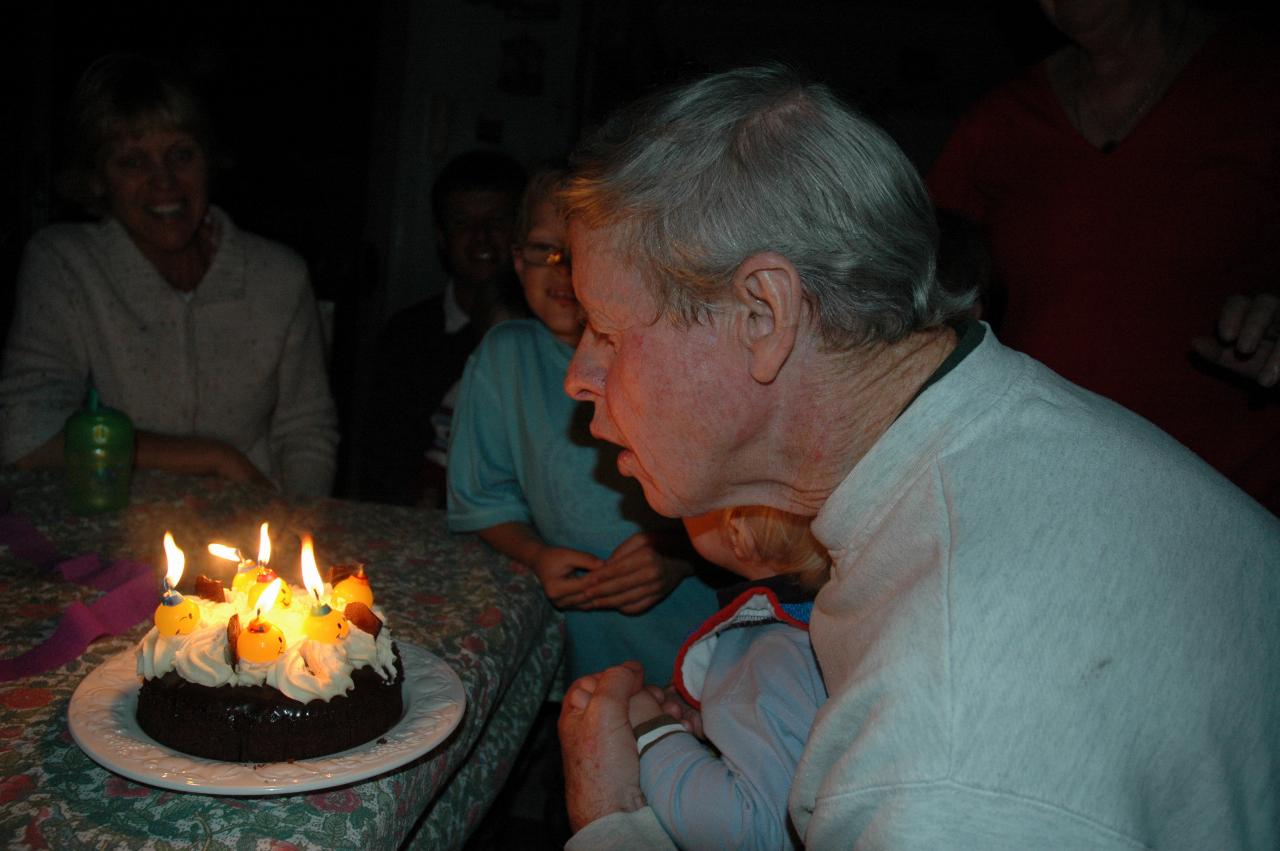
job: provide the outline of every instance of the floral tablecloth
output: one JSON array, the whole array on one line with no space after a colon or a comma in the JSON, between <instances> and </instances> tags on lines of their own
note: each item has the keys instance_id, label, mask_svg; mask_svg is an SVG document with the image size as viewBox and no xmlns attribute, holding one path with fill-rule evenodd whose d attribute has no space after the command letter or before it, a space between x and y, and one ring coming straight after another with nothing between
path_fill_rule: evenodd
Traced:
<instances>
[{"instance_id":1,"label":"floral tablecloth","mask_svg":"<svg viewBox=\"0 0 1280 851\"><path fill-rule=\"evenodd\" d=\"M469 703L458 729L438 748L405 766L368 781L310 793L265 797L224 797L168 791L133 782L100 767L77 747L68 730L67 713L73 691L87 673L138 640L150 624L144 621L123 635L101 638L70 664L0 685L0 845L39 848L163 848L195 846L212 849L460 847L494 799L553 680L563 648L563 622L546 601L535 576L469 537L449 535L440 512L331 500L292 505L272 494L219 480L152 473L137 476L128 509L87 518L70 513L57 475L0 470L0 496L7 496L11 514L26 519L65 556L96 552L103 560L125 558L154 565L157 591L163 571L162 534L170 529L188 554L188 572L227 577L233 567L202 552L206 541L223 541L255 554L259 522L271 522L275 565L297 565L298 533L313 533L319 564L363 561L395 636L434 653L459 673ZM89 602L100 592L66 581L0 546L0 658L14 657L49 638L65 608L75 601Z\"/></svg>"}]
</instances>

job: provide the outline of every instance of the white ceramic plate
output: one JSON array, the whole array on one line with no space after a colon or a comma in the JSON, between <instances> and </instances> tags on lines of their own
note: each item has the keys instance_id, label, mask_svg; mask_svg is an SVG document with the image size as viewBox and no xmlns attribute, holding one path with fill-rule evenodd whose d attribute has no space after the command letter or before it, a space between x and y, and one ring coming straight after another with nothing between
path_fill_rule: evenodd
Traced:
<instances>
[{"instance_id":1,"label":"white ceramic plate","mask_svg":"<svg viewBox=\"0 0 1280 851\"><path fill-rule=\"evenodd\" d=\"M403 688L404 716L387 733L363 745L324 757L290 762L263 764L223 762L185 755L155 742L142 731L136 721L137 694L140 686L132 648L112 657L87 675L74 692L68 710L69 730L79 746L94 760L111 771L137 781L165 789L219 795L271 795L313 791L367 779L403 765L433 749L455 729L465 710L466 696L457 674L439 658L416 646L397 641L405 671Z\"/></svg>"}]
</instances>

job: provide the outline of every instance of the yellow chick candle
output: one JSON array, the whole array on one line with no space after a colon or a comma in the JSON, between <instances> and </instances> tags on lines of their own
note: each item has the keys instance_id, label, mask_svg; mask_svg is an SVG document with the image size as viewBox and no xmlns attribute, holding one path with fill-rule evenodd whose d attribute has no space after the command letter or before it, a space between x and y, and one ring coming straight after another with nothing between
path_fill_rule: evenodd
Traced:
<instances>
[{"instance_id":1,"label":"yellow chick candle","mask_svg":"<svg viewBox=\"0 0 1280 851\"><path fill-rule=\"evenodd\" d=\"M175 589L184 571L185 556L182 550L178 548L171 533L167 531L164 537L164 546L167 564L163 595L154 615L155 624L161 636L190 635L200 623L200 608L192 601L186 599Z\"/></svg>"}]
</instances>

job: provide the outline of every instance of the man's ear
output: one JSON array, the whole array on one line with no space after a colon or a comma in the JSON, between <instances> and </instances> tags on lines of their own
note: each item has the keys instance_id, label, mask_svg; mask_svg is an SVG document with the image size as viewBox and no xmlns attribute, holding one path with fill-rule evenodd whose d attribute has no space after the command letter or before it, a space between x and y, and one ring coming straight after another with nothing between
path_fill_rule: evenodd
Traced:
<instances>
[{"instance_id":1,"label":"man's ear","mask_svg":"<svg viewBox=\"0 0 1280 851\"><path fill-rule=\"evenodd\" d=\"M733 283L733 293L739 339L749 352L751 376L758 382L767 384L773 381L794 349L802 317L803 289L798 271L785 257L774 252L762 252L745 259L736 270Z\"/></svg>"}]
</instances>

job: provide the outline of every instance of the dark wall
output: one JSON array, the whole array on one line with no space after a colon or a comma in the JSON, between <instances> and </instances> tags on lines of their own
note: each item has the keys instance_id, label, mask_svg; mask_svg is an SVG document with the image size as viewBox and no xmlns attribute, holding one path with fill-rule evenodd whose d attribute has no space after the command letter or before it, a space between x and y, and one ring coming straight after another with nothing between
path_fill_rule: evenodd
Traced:
<instances>
[{"instance_id":1,"label":"dark wall","mask_svg":"<svg viewBox=\"0 0 1280 851\"><path fill-rule=\"evenodd\" d=\"M371 213L386 199L370 196L370 180L397 128L374 120L381 106L427 95L405 83L420 58L393 46L405 41L404 25L441 26L440 6L407 7L426 0L368 0L364 2L236 0L201 3L50 0L9 14L14 45L1 111L0 181L9 188L0 207L0 334L7 333L20 248L36 228L82 215L51 192L62 143L61 121L69 95L81 70L102 53L126 49L177 61L189 71L211 104L221 156L211 195L242 227L288 244L307 258L318 297L339 304L332 379L344 419L351 416L353 389L362 379L358 353L377 323L358 319L381 301L369 295L385 285L366 242ZM543 46L575 56L574 91L563 94L575 127L591 125L610 109L655 87L706 71L768 59L786 60L831 83L886 125L921 167L927 166L960 110L982 90L1051 47L1055 39L1031 0L997 0L976 4L934 0L794 0L784 5L721 0L582 0L581 34ZM465 0L515 21L554 19L571 0ZM498 37L487 31L434 34L465 55L455 42ZM460 61L456 71L479 84L487 69Z\"/></svg>"},{"instance_id":2,"label":"dark wall","mask_svg":"<svg viewBox=\"0 0 1280 851\"><path fill-rule=\"evenodd\" d=\"M20 209L9 213L3 229L16 240L48 220L74 218L80 214L50 192L50 179L60 160L64 107L79 74L95 57L116 50L135 51L175 61L189 71L210 104L219 146L218 169L212 191L214 202L226 208L239 225L289 244L310 259L314 281L322 297L334 298L356 274L355 259L349 255L362 231L378 3L224 2L198 4L154 2L106 3L83 0L49 0L22 13L21 74L12 130L24 155Z\"/></svg>"}]
</instances>

